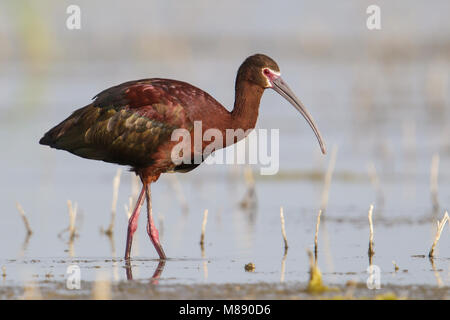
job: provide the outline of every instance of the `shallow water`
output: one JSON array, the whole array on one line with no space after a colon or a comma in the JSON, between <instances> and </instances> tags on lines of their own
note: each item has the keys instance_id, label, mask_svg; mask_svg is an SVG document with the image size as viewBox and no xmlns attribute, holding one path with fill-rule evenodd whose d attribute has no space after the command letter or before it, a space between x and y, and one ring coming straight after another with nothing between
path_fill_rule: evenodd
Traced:
<instances>
[{"instance_id":1,"label":"shallow water","mask_svg":"<svg viewBox=\"0 0 450 320\"><path fill-rule=\"evenodd\" d=\"M338 147L336 164L329 193L328 207L322 218L319 235L318 265L326 285L344 286L349 281L356 281L363 286L367 280L369 228L367 216L369 205L374 202L375 254L372 262L381 269L381 286L407 291L413 286L431 288L448 287L450 282L450 233L447 226L442 235L432 264L427 257L434 236L436 219L441 218L450 200L450 177L449 76L450 66L448 48L435 48L427 42L427 33L417 35L411 42L417 54L405 57L395 55L388 44L380 48L377 55L366 51L370 40L353 43L341 34L364 35L364 31L347 29L348 33L330 28L330 55L315 54L308 37L296 54L288 50L292 44L283 37L270 51L280 64L284 78L312 113L330 150L327 156L322 155L312 132L300 115L273 92L266 92L262 100L258 128L280 128L280 170L276 176L259 176L259 166L253 166L257 207L251 210L240 207L247 189L243 166L203 165L191 173L163 176L152 186L153 208L165 251L169 258L158 280L159 285L174 290L190 284L202 291L202 284L230 284L273 286L281 282L288 288L305 285L309 279L307 249L312 249L317 214L322 198L324 177L333 145ZM230 109L233 102L234 76L242 55L261 49L254 30L249 25L249 46L236 47L236 53L209 56L219 45L204 46L210 51L203 53L200 45L194 46L192 55L137 60L131 52L112 59L75 60L62 58L46 64L46 71L33 73L24 61L15 59L3 64L0 79L1 166L0 201L3 205L0 228L0 267L4 265L6 275L0 283L3 288L19 288L13 297L18 297L24 285L31 281L63 292L67 267L76 263L81 269L81 279L88 289L78 292L80 297L87 294L94 280L101 276L109 278L116 289L128 278L123 259L127 221L124 207L131 193L132 174L124 168L120 185L115 230L111 240L99 231L110 222L112 182L117 166L78 158L66 152L51 150L36 143L44 132L67 116L75 109L89 103L91 97L106 87L128 80L161 75L188 81L206 90ZM138 285L151 279L158 265L155 252L145 232L145 215L143 211L133 249L132 274ZM439 209L433 210L430 193L430 166L433 153L439 153ZM57 236L70 223L66 204L69 199L78 204L77 233L72 249L67 242L67 233ZM15 207L16 201L21 203L34 231L27 241L21 219ZM279 215L280 205L284 208L289 249L285 258ZM199 244L203 212L209 210L204 253ZM447 22L438 19L437 25L421 25L431 33L438 29L443 37L450 28ZM370 162L375 165L381 192L371 183L367 168ZM256 267L255 272L245 272L244 265L252 261ZM431 88L442 87L444 94L434 94ZM230 46L235 44L232 31L228 31ZM93 55L97 54L92 44L87 50ZM283 29L296 20L286 19ZM416 10L430 13L417 4ZM357 21L354 13L347 18ZM448 297L448 290L438 297ZM394 260L400 270L394 271ZM69 40L59 39L67 46ZM402 25L408 31L406 21Z\"/></svg>"}]
</instances>

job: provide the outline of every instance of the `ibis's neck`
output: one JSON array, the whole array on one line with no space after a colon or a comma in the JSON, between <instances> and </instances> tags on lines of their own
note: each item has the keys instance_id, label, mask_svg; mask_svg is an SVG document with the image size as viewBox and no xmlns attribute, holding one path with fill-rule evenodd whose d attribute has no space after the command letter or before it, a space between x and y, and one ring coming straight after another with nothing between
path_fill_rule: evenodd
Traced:
<instances>
[{"instance_id":1,"label":"ibis's neck","mask_svg":"<svg viewBox=\"0 0 450 320\"><path fill-rule=\"evenodd\" d=\"M235 129L244 129L242 130L252 129L255 127L258 115L259 106L261 97L264 91L264 89L257 85L247 81L237 81L235 91L235 100L234 107L231 113L232 127Z\"/></svg>"}]
</instances>

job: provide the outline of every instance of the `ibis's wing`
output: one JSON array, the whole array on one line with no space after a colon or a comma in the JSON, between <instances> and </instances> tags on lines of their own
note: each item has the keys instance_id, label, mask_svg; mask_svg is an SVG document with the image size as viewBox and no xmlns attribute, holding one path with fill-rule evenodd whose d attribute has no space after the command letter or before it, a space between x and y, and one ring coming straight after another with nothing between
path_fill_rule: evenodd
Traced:
<instances>
[{"instance_id":1,"label":"ibis's wing","mask_svg":"<svg viewBox=\"0 0 450 320\"><path fill-rule=\"evenodd\" d=\"M173 129L180 128L192 129L192 123L188 117L180 95L186 89L184 83L171 80L157 79L148 79L128 82L108 89L98 94L94 99L93 103L75 111L72 115L45 134L40 143L59 149L63 149L82 157L138 167L150 166L154 160L152 156L163 143L170 141ZM179 95L173 94L175 90Z\"/></svg>"}]
</instances>

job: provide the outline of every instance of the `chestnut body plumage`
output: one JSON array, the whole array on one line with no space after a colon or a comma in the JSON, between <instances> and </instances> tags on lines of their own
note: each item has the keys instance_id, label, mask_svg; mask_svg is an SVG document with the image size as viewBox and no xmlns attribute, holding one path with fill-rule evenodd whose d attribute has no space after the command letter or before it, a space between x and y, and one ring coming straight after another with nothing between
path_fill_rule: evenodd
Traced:
<instances>
[{"instance_id":1,"label":"chestnut body plumage","mask_svg":"<svg viewBox=\"0 0 450 320\"><path fill-rule=\"evenodd\" d=\"M171 140L172 132L176 129L185 129L193 134L195 121L201 121L203 132L209 129L218 129L225 134L226 129L240 129L247 130L255 127L261 97L266 88L273 88L295 106L302 114L314 131L325 154L325 149L322 139L310 115L281 78L278 66L272 59L264 55L258 54L246 59L239 69L236 80L234 109L230 112L206 92L187 83L174 80L154 78L126 82L103 91L97 95L92 103L76 111L70 116L45 134L40 143L58 149L66 150L80 157L130 166L140 177L143 185L138 201L129 222L125 258L129 259L133 234L136 229L140 208L146 194L148 219L147 231L161 259L166 257L159 240L158 232L153 223L150 194L150 184L158 179L161 173L176 171L186 172L195 168L199 164L175 164L171 157L172 149L179 142ZM194 148L192 147L190 156L194 158ZM226 146L227 142L223 141L222 145ZM203 148L208 144L204 143Z\"/></svg>"}]
</instances>

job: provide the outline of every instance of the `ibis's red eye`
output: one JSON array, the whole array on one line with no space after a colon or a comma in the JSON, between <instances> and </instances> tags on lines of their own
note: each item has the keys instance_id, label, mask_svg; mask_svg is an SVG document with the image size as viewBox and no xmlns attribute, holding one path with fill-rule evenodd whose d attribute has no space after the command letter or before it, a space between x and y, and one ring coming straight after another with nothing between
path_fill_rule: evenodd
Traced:
<instances>
[{"instance_id":1,"label":"ibis's red eye","mask_svg":"<svg viewBox=\"0 0 450 320\"><path fill-rule=\"evenodd\" d=\"M269 69L264 69L263 71L266 76L270 75L270 73Z\"/></svg>"}]
</instances>

